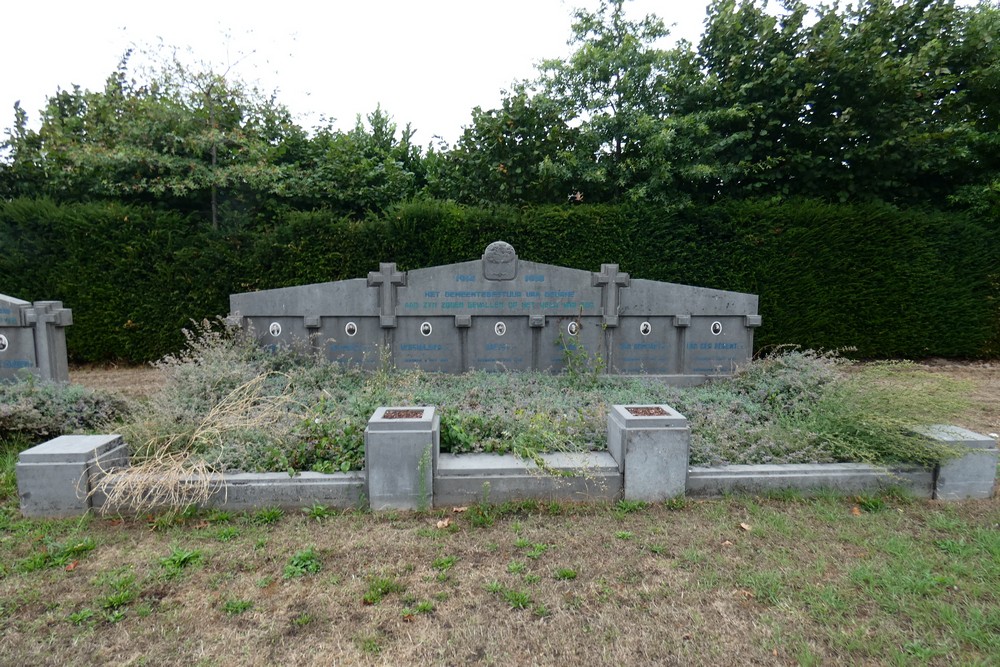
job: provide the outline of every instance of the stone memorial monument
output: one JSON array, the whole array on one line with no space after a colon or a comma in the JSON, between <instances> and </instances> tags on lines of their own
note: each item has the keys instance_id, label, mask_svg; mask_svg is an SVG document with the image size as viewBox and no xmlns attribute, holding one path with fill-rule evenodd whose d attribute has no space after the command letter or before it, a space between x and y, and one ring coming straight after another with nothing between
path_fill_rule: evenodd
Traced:
<instances>
[{"instance_id":1,"label":"stone memorial monument","mask_svg":"<svg viewBox=\"0 0 1000 667\"><path fill-rule=\"evenodd\" d=\"M27 374L51 381L68 381L68 368L65 327L72 325L72 311L63 307L60 301L39 301L32 303L0 294L0 381L10 381Z\"/></svg>"},{"instance_id":2,"label":"stone memorial monument","mask_svg":"<svg viewBox=\"0 0 1000 667\"><path fill-rule=\"evenodd\" d=\"M573 355L587 355L587 361L605 373L666 375L678 383L695 383L712 376L728 375L752 357L754 328L761 324L756 295L633 278L613 264L602 264L599 273L525 261L505 242L490 243L480 260L400 272L393 263L384 263L364 278L230 295L231 318L266 345L302 345L323 353L329 359L376 368L384 350L395 366L458 374L472 369L561 371Z\"/></svg>"}]
</instances>

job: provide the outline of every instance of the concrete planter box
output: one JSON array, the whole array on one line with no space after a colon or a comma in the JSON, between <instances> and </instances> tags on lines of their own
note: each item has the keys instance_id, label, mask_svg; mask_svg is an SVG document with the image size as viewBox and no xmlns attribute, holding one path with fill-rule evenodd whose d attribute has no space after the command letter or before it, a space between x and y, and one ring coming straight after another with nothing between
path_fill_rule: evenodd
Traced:
<instances>
[{"instance_id":1,"label":"concrete planter box","mask_svg":"<svg viewBox=\"0 0 1000 667\"><path fill-rule=\"evenodd\" d=\"M613 405L608 417L608 448L623 475L623 495L626 500L656 502L683 495L686 488L690 441L690 429L686 418L668 405Z\"/></svg>"},{"instance_id":2,"label":"concrete planter box","mask_svg":"<svg viewBox=\"0 0 1000 667\"><path fill-rule=\"evenodd\" d=\"M440 419L434 407L380 407L372 416L365 431L365 453L368 499L372 509L425 509L431 506L433 495L433 476L440 443Z\"/></svg>"}]
</instances>

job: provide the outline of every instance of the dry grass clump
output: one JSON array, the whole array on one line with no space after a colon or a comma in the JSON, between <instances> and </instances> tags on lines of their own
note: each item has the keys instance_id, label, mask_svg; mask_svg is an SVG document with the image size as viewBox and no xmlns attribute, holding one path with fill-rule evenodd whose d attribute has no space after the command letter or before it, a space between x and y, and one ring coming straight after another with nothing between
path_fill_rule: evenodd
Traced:
<instances>
[{"instance_id":1,"label":"dry grass clump","mask_svg":"<svg viewBox=\"0 0 1000 667\"><path fill-rule=\"evenodd\" d=\"M105 498L101 513L132 513L136 515L168 508L177 509L204 504L221 490L226 491L222 475L216 472L205 460L185 453L162 451L134 463L128 467L104 471L91 493Z\"/></svg>"}]
</instances>

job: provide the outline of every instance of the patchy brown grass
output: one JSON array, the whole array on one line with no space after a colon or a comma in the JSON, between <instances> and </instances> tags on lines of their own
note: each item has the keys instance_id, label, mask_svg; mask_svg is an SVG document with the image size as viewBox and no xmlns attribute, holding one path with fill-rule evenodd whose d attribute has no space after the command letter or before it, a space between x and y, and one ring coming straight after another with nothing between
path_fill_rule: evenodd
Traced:
<instances>
[{"instance_id":1,"label":"patchy brown grass","mask_svg":"<svg viewBox=\"0 0 1000 667\"><path fill-rule=\"evenodd\" d=\"M163 370L150 365L141 366L95 365L72 366L69 370L69 381L93 389L119 393L129 398L138 399L145 399L160 389L166 380Z\"/></svg>"},{"instance_id":2,"label":"patchy brown grass","mask_svg":"<svg viewBox=\"0 0 1000 667\"><path fill-rule=\"evenodd\" d=\"M923 369L933 373L945 375L954 379L965 380L971 383L974 389L970 396L972 404L966 414L962 416L962 426L983 434L1000 433L1000 362L995 361L983 362L957 362L946 360L928 360L918 365Z\"/></svg>"},{"instance_id":3,"label":"patchy brown grass","mask_svg":"<svg viewBox=\"0 0 1000 667\"><path fill-rule=\"evenodd\" d=\"M492 525L474 526L473 513L346 513L318 520L293 512L273 525L260 525L252 516L204 515L155 523L90 518L82 521L33 522L10 519L0 538L4 576L0 580L0 653L8 664L305 664L799 664L988 664L1000 659L1000 539L1000 504L996 501L944 504L887 499L882 511L859 513L852 499L762 500L734 499L691 503L678 511L659 506L626 513L607 506L510 506L492 510ZM28 572L23 564L52 540L64 542L91 536L97 548L69 564ZM323 564L318 574L284 578L291 556L312 546ZM173 574L160 563L174 548L200 552L200 560ZM128 580L135 597L111 620L106 599ZM377 577L401 586L374 605L363 602ZM513 608L505 591L527 595L526 608ZM243 613L227 613L227 600L249 604ZM71 622L85 609L95 612L87 621ZM449 528L436 528L443 515L453 519ZM557 578L559 570L573 570L575 578Z\"/></svg>"}]
</instances>

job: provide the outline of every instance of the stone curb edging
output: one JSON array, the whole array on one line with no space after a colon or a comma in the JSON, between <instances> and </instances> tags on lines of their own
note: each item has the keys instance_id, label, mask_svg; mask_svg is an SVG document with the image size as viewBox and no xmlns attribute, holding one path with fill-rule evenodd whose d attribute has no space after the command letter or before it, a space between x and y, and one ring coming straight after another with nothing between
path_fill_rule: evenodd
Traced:
<instances>
[{"instance_id":1,"label":"stone curb edging","mask_svg":"<svg viewBox=\"0 0 1000 667\"><path fill-rule=\"evenodd\" d=\"M272 506L291 508L321 504L335 508L413 509L526 499L580 501L627 499L657 502L678 496L709 497L735 493L764 494L790 489L806 493L828 490L845 494L873 493L888 487L901 487L916 497L952 500L993 497L998 457L996 440L955 426L936 426L923 430L927 436L966 450L966 454L933 469L916 466L887 467L863 464L732 465L706 468L688 466L689 427L685 418L668 406L614 406L608 419L608 451L541 455L538 461L526 461L510 455L476 454L440 454L440 419L433 407L378 408L365 431L366 471L344 473L246 473L217 475L205 506L241 510ZM106 510L106 498L95 490L104 474L128 465L127 448L119 435L62 436L22 452L15 467L22 514L31 517L76 517L93 509ZM191 479L192 487L204 481Z\"/></svg>"}]
</instances>

